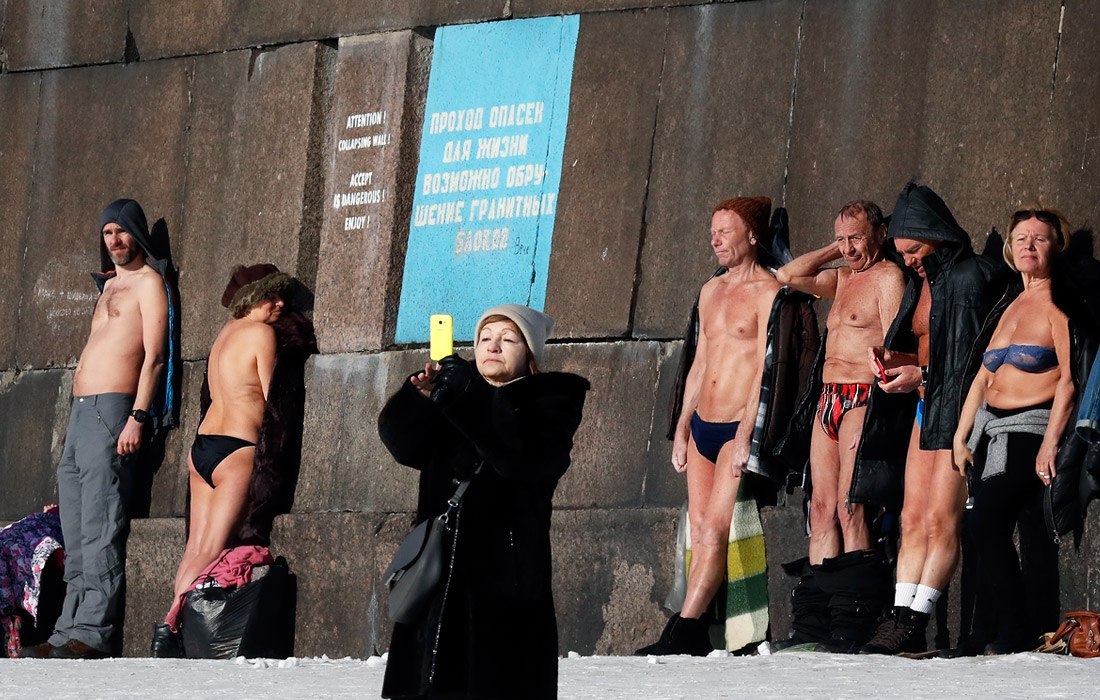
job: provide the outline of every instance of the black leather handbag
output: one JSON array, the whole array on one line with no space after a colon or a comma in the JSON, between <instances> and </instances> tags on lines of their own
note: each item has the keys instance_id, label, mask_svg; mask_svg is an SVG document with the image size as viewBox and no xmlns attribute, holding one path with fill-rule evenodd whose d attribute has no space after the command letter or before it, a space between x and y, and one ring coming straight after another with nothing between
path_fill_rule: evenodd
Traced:
<instances>
[{"instance_id":1,"label":"black leather handbag","mask_svg":"<svg viewBox=\"0 0 1100 700\"><path fill-rule=\"evenodd\" d=\"M391 619L402 624L415 624L422 620L443 575L446 531L457 529L458 513L463 496L473 477L460 483L453 496L448 500L446 511L438 516L423 521L403 540L383 576L385 583L390 590L388 608Z\"/></svg>"}]
</instances>

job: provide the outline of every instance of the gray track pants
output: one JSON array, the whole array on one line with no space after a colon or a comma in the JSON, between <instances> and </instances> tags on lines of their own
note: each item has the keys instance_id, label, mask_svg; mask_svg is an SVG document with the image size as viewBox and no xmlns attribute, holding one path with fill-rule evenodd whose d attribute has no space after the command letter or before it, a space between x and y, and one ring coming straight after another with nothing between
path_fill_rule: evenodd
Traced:
<instances>
[{"instance_id":1,"label":"gray track pants","mask_svg":"<svg viewBox=\"0 0 1100 700\"><path fill-rule=\"evenodd\" d=\"M58 484L60 516L66 551L64 579L67 587L63 608L49 642L57 647L70 640L77 640L102 651L110 652L121 612L124 576L125 546L129 525L126 509L133 485L133 456L121 457L116 453L117 440L132 408L133 396L111 393L74 398L63 454L58 467Z\"/></svg>"}]
</instances>

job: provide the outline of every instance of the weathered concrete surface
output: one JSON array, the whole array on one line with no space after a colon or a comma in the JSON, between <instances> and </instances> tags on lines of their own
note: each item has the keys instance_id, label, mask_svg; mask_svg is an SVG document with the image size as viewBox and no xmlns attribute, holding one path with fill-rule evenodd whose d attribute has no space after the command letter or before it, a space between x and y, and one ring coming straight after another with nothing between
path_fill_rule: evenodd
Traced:
<instances>
[{"instance_id":1,"label":"weathered concrete surface","mask_svg":"<svg viewBox=\"0 0 1100 700\"><path fill-rule=\"evenodd\" d=\"M676 508L555 511L551 535L554 549L554 586L561 652L574 651L584 654L627 654L658 637L669 614L661 606L672 585ZM387 594L380 576L412 522L410 513L345 512L285 515L276 520L272 548L274 554L285 556L298 579L296 655L364 656L387 650L391 627L386 614ZM134 520L129 548L125 654L147 655L150 626L163 617L169 602L172 577L183 548L183 519ZM767 548L772 639L785 639L790 630L790 593L797 579L785 576L780 564L805 556L806 541L797 491L787 506L762 510ZM1062 547L1062 608L1095 608L1099 596L1096 534L1100 531L1100 515L1094 512L1088 523L1083 548L1075 552L1067 542ZM959 606L957 574L943 608L951 643L957 642ZM930 644L939 630L935 621L929 628Z\"/></svg>"},{"instance_id":2,"label":"weathered concrete surface","mask_svg":"<svg viewBox=\"0 0 1100 700\"><path fill-rule=\"evenodd\" d=\"M554 585L561 650L585 653L627 653L658 636L667 616L658 606L671 584L671 562L675 512L660 509L601 511L556 511L551 534L554 551ZM410 525L411 515L356 512L280 516L273 534L274 553L284 555L299 578L296 644L296 655L362 656L387 650L391 628L386 611L388 596L380 577Z\"/></svg>"},{"instance_id":3,"label":"weathered concrete surface","mask_svg":"<svg viewBox=\"0 0 1100 700\"><path fill-rule=\"evenodd\" d=\"M1100 32L1095 31L1100 24L1100 5L1086 0L1070 0L1065 3L1065 18L1062 26L1053 73L1052 90L1044 131L1044 145L1042 158L1025 164L1031 168L1028 176L1037 178L1037 183L1028 183L1032 191L1027 196L1041 194L1062 208L1074 225L1085 225L1095 228L1100 224L1100 110L1096 109L1100 87ZM1027 141L1031 134L1021 134L1021 140ZM1042 102L1042 95L1033 98Z\"/></svg>"},{"instance_id":4,"label":"weathered concrete surface","mask_svg":"<svg viewBox=\"0 0 1100 700\"><path fill-rule=\"evenodd\" d=\"M770 633L772 640L780 640L788 638L791 631L791 593L798 579L787 576L781 565L805 556L809 540L805 533L801 504L802 494L800 489L788 498L786 506L762 508L760 513L764 531L767 563Z\"/></svg>"},{"instance_id":5,"label":"weathered concrete surface","mask_svg":"<svg viewBox=\"0 0 1100 700\"><path fill-rule=\"evenodd\" d=\"M511 4L512 16L518 18L562 14L591 13L608 11L668 7L705 4L709 0L513 0Z\"/></svg>"},{"instance_id":6,"label":"weathered concrete surface","mask_svg":"<svg viewBox=\"0 0 1100 700\"><path fill-rule=\"evenodd\" d=\"M0 295L6 302L0 306L0 327L7 331L0 334L0 368L11 368L15 344L21 293L20 272L23 264L26 235L27 214L33 182L33 177L5 177L6 186L0 188L0 211L5 212L6 225L0 236ZM25 164L33 162L41 85L41 75L30 74L26 75L0 75L0 124L5 125L0 131L0 171L9 174L24 173Z\"/></svg>"},{"instance_id":7,"label":"weathered concrete surface","mask_svg":"<svg viewBox=\"0 0 1100 700\"><path fill-rule=\"evenodd\" d=\"M273 552L286 557L293 573L298 576L298 593L295 653L300 656L328 655L334 657L350 655L361 658L387 650L392 627L386 611L387 593L381 577L400 541L410 529L411 516L407 514L382 514L374 512L351 512L279 516L272 536Z\"/></svg>"},{"instance_id":8,"label":"weathered concrete surface","mask_svg":"<svg viewBox=\"0 0 1100 700\"><path fill-rule=\"evenodd\" d=\"M326 75L335 52L325 45L307 43L260 51L239 51L187 60L194 73L187 90L190 107L186 195L183 201L182 241L175 248L183 300L183 350L185 359L203 359L228 314L220 305L221 292L235 265L270 262L312 286L323 191L317 180L323 176L317 150L321 142Z\"/></svg>"},{"instance_id":9,"label":"weathered concrete surface","mask_svg":"<svg viewBox=\"0 0 1100 700\"><path fill-rule=\"evenodd\" d=\"M716 266L709 244L710 213L717 202L737 195L768 195L778 205L782 191L791 104L790 86L796 59L799 16L804 3L788 0L781 2L751 2L670 9L645 222L645 238L640 258L633 332L636 337L679 337L683 332L695 295Z\"/></svg>"},{"instance_id":10,"label":"weathered concrete surface","mask_svg":"<svg viewBox=\"0 0 1100 700\"><path fill-rule=\"evenodd\" d=\"M320 345L327 353L382 349L393 337L415 180L432 43L417 33L404 31L341 40L336 64L334 105L327 120L325 161L327 185L317 275L315 320ZM341 140L378 136L386 145L346 151L339 148ZM380 193L381 201L355 206L335 206L339 198L360 193ZM367 127L354 120L354 116L383 114L380 125L362 118Z\"/></svg>"},{"instance_id":11,"label":"weathered concrete surface","mask_svg":"<svg viewBox=\"0 0 1100 700\"><path fill-rule=\"evenodd\" d=\"M153 624L163 621L171 605L175 574L184 550L185 534L183 518L165 519L139 519L131 521L131 530L127 546L125 619L123 629L123 656L149 656Z\"/></svg>"},{"instance_id":12,"label":"weathered concrete surface","mask_svg":"<svg viewBox=\"0 0 1100 700\"><path fill-rule=\"evenodd\" d=\"M0 6L0 53L6 55L6 70L21 70L100 63L121 62L125 56L127 29L127 4L121 0L90 3L74 3L69 0L5 0Z\"/></svg>"},{"instance_id":13,"label":"weathered concrete surface","mask_svg":"<svg viewBox=\"0 0 1100 700\"><path fill-rule=\"evenodd\" d=\"M659 374L653 404L653 416L648 445L644 486L644 506L678 508L687 499L686 474L676 472L671 464L672 442L666 438L670 420L671 399L683 345L680 341L660 344Z\"/></svg>"},{"instance_id":14,"label":"weathered concrete surface","mask_svg":"<svg viewBox=\"0 0 1100 700\"><path fill-rule=\"evenodd\" d=\"M56 468L61 456L71 400L72 373L65 370L19 372L0 372L0 519L17 520L57 500Z\"/></svg>"},{"instance_id":15,"label":"weathered concrete surface","mask_svg":"<svg viewBox=\"0 0 1100 700\"><path fill-rule=\"evenodd\" d=\"M593 388L587 395L582 422L574 438L572 465L559 484L554 504L560 508L593 508L637 507L641 505L648 456L648 441L654 409L654 395L658 381L659 345L655 343L595 343L548 346L544 363L547 368L579 374L589 379Z\"/></svg>"},{"instance_id":16,"label":"weathered concrete surface","mask_svg":"<svg viewBox=\"0 0 1100 700\"><path fill-rule=\"evenodd\" d=\"M151 493L149 516L156 518L167 518L183 516L185 512L188 487L188 455L199 424L200 396L206 366L204 362L185 362L183 368L183 378L181 396L180 426L167 435L162 462L158 465L150 465L149 470L156 470L149 475L148 482Z\"/></svg>"},{"instance_id":17,"label":"weathered concrete surface","mask_svg":"<svg viewBox=\"0 0 1100 700\"><path fill-rule=\"evenodd\" d=\"M86 338L98 291L87 273L99 269L99 214L107 203L123 195L141 202L151 223L164 216L173 235L178 234L179 209L184 183L189 72L185 61L166 61L147 64L78 68L42 73L36 131L22 137L35 143L34 158L20 163L9 178L31 182L28 211L25 223L27 247L20 282L22 297L14 360L15 366L41 368L59 365L73 366Z\"/></svg>"},{"instance_id":18,"label":"weathered concrete surface","mask_svg":"<svg viewBox=\"0 0 1100 700\"><path fill-rule=\"evenodd\" d=\"M551 537L554 549L554 592L557 611L561 652L576 651L583 654L630 654L637 648L656 640L669 616L660 606L672 585L675 525L678 511L671 509L645 509L641 510L584 510L555 512Z\"/></svg>"},{"instance_id":19,"label":"weathered concrete surface","mask_svg":"<svg viewBox=\"0 0 1100 700\"><path fill-rule=\"evenodd\" d=\"M415 506L416 472L397 466L379 440L374 425L385 401L424 359L424 350L368 355L325 355L313 358L307 370L307 404L303 464L295 512L341 509L392 511L412 510ZM543 365L552 369L580 373L591 381L594 389L588 394L582 423L575 438L572 466L560 483L555 501L559 508L640 507L647 464L652 460L667 462L668 457L656 451L650 455L648 438L653 414L661 350L657 343L550 345Z\"/></svg>"},{"instance_id":20,"label":"weathered concrete surface","mask_svg":"<svg viewBox=\"0 0 1100 700\"><path fill-rule=\"evenodd\" d=\"M556 319L555 336L572 338L624 336L628 335L653 136L663 55L659 48L667 20L665 11L591 14L581 20L572 81L568 137L563 158L563 175L555 223L545 310Z\"/></svg>"},{"instance_id":21,"label":"weathered concrete surface","mask_svg":"<svg viewBox=\"0 0 1100 700\"><path fill-rule=\"evenodd\" d=\"M131 7L130 19L139 50L143 58L210 52L254 46L280 44L385 31L496 19L506 16L508 0L373 0L369 3L350 0L295 0L277 3L259 3L240 0L158 0L158 2L135 2Z\"/></svg>"},{"instance_id":22,"label":"weathered concrete surface","mask_svg":"<svg viewBox=\"0 0 1100 700\"><path fill-rule=\"evenodd\" d=\"M387 512L415 510L418 472L397 465L381 443L376 428L378 414L387 399L426 358L424 350L370 355L322 355L311 358L306 371L306 411L302 465L294 508L296 513L332 510L358 510Z\"/></svg>"},{"instance_id":23,"label":"weathered concrete surface","mask_svg":"<svg viewBox=\"0 0 1100 700\"><path fill-rule=\"evenodd\" d=\"M787 191L796 253L822 245L831 239L832 218L841 204L857 197L874 198L889 212L903 183L915 175L942 194L961 224L978 240L994 225L1001 227L1016 204L1045 190L1042 164L1051 162L1041 143L1047 120L1059 23L1060 3L1007 2L953 3L934 2L882 3L855 0L825 5L807 3L803 25L789 163L790 183ZM992 37L1014 37L1000 42Z\"/></svg>"}]
</instances>

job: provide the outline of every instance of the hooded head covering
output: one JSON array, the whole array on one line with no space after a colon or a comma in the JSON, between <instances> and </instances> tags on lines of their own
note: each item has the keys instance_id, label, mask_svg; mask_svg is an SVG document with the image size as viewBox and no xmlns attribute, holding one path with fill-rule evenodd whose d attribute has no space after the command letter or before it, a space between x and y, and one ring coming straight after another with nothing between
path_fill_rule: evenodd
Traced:
<instances>
[{"instance_id":1,"label":"hooded head covering","mask_svg":"<svg viewBox=\"0 0 1100 700\"><path fill-rule=\"evenodd\" d=\"M130 199L117 199L106 206L101 215L97 234L100 238L101 268L103 272L109 272L114 270L114 264L111 260L105 242L102 238L102 230L109 223L114 223L118 225L133 237L148 257L157 258L161 257L154 248L150 234L146 216L141 206L137 201Z\"/></svg>"},{"instance_id":2,"label":"hooded head covering","mask_svg":"<svg viewBox=\"0 0 1100 700\"><path fill-rule=\"evenodd\" d=\"M291 285L294 278L280 271L274 264L262 263L249 266L237 266L233 271L221 299L221 304L230 310L235 317L241 316L245 310L273 294L283 294Z\"/></svg>"},{"instance_id":3,"label":"hooded head covering","mask_svg":"<svg viewBox=\"0 0 1100 700\"><path fill-rule=\"evenodd\" d=\"M480 317L475 327L475 343L487 318L496 315L503 316L514 322L521 332L536 363L540 363L546 342L552 331L555 321L549 316L526 306L515 304L504 304L489 308Z\"/></svg>"},{"instance_id":4,"label":"hooded head covering","mask_svg":"<svg viewBox=\"0 0 1100 700\"><path fill-rule=\"evenodd\" d=\"M930 188L910 180L899 195L894 209L889 219L888 238L910 238L958 245L971 252L972 248L970 236L957 222L944 201Z\"/></svg>"}]
</instances>

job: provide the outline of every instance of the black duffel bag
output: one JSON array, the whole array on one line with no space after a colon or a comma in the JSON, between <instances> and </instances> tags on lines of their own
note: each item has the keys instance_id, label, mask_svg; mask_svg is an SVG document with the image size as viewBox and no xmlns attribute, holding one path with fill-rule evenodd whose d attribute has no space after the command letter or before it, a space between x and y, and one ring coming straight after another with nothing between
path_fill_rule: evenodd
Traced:
<instances>
[{"instance_id":1,"label":"black duffel bag","mask_svg":"<svg viewBox=\"0 0 1100 700\"><path fill-rule=\"evenodd\" d=\"M253 568L253 581L235 588L208 587L195 589L187 593L182 612L181 633L186 658L230 659L240 656L252 658L287 658L293 656L297 582L283 557L278 557L270 566Z\"/></svg>"}]
</instances>

